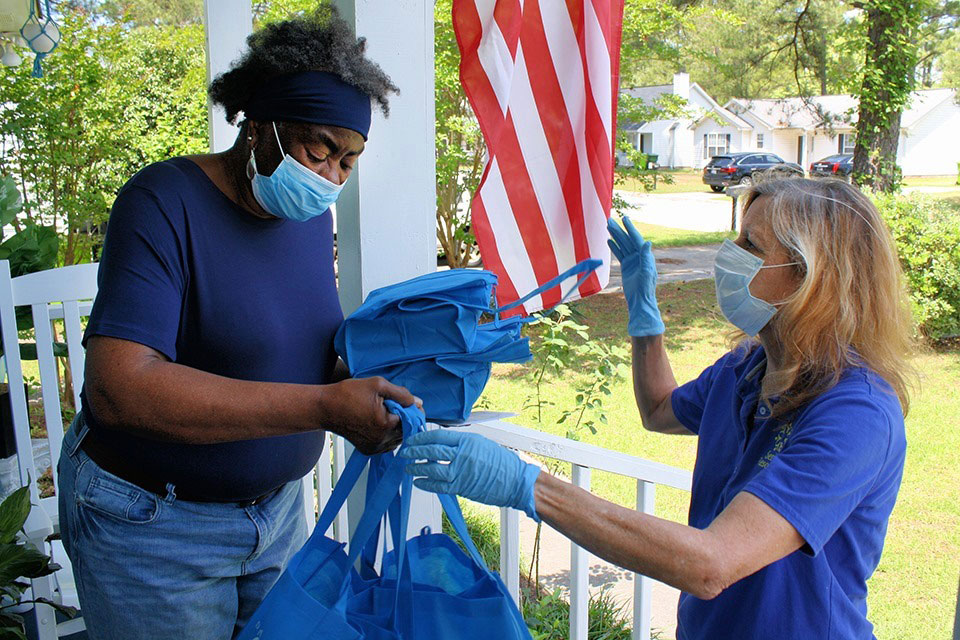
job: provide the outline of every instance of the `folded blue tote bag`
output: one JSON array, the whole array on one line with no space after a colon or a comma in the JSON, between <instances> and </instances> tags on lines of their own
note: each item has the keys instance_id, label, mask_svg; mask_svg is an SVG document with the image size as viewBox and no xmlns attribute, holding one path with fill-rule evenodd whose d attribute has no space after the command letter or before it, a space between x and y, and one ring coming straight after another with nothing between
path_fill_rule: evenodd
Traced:
<instances>
[{"instance_id":1,"label":"folded blue tote bag","mask_svg":"<svg viewBox=\"0 0 960 640\"><path fill-rule=\"evenodd\" d=\"M532 357L527 339L521 336L521 326L533 319L518 316L502 319L501 314L554 287L574 276L581 276L567 294L573 291L601 264L601 260L589 259L581 262L513 303L499 307L490 307L497 278L493 272L481 270L452 270L432 273L374 290L359 308L344 320L335 337L335 347L354 377L382 376L394 383L405 387L422 399L427 419L434 422L453 423L465 421L490 376L491 362L525 362ZM492 321L480 323L484 313L492 316Z\"/></svg>"},{"instance_id":2,"label":"folded blue tote bag","mask_svg":"<svg viewBox=\"0 0 960 640\"><path fill-rule=\"evenodd\" d=\"M466 554L448 535L427 530L405 541L413 479L403 471L407 461L389 453L367 457L355 451L348 462L310 538L294 557L240 634L237 640L446 640L530 639L529 631L499 576L488 569L470 538L455 496L439 496L445 513L467 550ZM348 547L324 535L364 469L369 468L365 509ZM405 438L423 429L424 414L414 407L404 408L388 400L388 408L401 417ZM379 575L374 569L380 526L386 513L394 549L384 554ZM354 566L359 557L360 571Z\"/></svg>"}]
</instances>

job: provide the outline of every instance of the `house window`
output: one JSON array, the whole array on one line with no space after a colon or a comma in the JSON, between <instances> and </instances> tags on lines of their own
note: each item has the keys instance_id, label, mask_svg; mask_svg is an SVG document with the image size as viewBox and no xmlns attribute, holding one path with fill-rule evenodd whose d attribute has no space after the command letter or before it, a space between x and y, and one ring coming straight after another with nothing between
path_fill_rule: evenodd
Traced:
<instances>
[{"instance_id":1,"label":"house window","mask_svg":"<svg viewBox=\"0 0 960 640\"><path fill-rule=\"evenodd\" d=\"M756 146L759 150L764 148L764 136L762 133L758 133L756 137L757 143L756 141Z\"/></svg>"},{"instance_id":2,"label":"house window","mask_svg":"<svg viewBox=\"0 0 960 640\"><path fill-rule=\"evenodd\" d=\"M729 151L731 138L731 134L719 133L704 134L704 158L725 154Z\"/></svg>"},{"instance_id":3,"label":"house window","mask_svg":"<svg viewBox=\"0 0 960 640\"><path fill-rule=\"evenodd\" d=\"M638 132L628 132L627 137L629 144L635 149L639 149L639 136Z\"/></svg>"},{"instance_id":4,"label":"house window","mask_svg":"<svg viewBox=\"0 0 960 640\"><path fill-rule=\"evenodd\" d=\"M844 134L839 134L838 147L838 152L842 154L853 154L855 146L856 140L855 134L849 133Z\"/></svg>"}]
</instances>

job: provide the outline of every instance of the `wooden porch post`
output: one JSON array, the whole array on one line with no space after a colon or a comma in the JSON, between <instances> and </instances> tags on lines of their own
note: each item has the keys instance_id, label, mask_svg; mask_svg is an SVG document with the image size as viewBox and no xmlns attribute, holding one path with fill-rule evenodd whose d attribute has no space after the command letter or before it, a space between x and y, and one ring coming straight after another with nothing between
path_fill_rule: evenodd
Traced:
<instances>
[{"instance_id":1,"label":"wooden porch post","mask_svg":"<svg viewBox=\"0 0 960 640\"><path fill-rule=\"evenodd\" d=\"M207 85L211 82L215 76L227 70L230 62L237 58L245 46L245 40L252 30L252 11L251 0L204 0L204 20L207 69ZM238 128L228 123L219 109L215 109L208 99L208 118L210 138L210 152L221 152L232 146L238 133Z\"/></svg>"},{"instance_id":2,"label":"wooden porch post","mask_svg":"<svg viewBox=\"0 0 960 640\"><path fill-rule=\"evenodd\" d=\"M381 66L401 91L390 99L390 116L385 119L375 105L368 144L337 203L338 274L341 301L345 314L354 310L373 289L436 270L434 56L433 2L426 0L333 0L343 18L355 28L356 35L367 39L367 56ZM426 525L439 532L440 510L437 498L417 490L413 498L409 531L414 534ZM361 513L365 488L358 486L348 503L352 531Z\"/></svg>"}]
</instances>

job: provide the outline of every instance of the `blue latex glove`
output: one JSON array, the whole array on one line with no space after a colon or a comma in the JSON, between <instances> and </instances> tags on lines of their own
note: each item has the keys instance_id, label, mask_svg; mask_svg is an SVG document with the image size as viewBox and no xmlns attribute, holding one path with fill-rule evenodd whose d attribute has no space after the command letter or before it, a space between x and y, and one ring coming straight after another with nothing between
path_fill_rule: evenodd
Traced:
<instances>
[{"instance_id":1,"label":"blue latex glove","mask_svg":"<svg viewBox=\"0 0 960 640\"><path fill-rule=\"evenodd\" d=\"M478 502L521 510L536 521L541 521L535 510L534 486L541 469L537 466L524 462L513 452L480 435L447 429L440 429L420 433L406 440L398 455L413 460L427 460L427 462L407 465L406 472L418 477L413 482L418 488L437 493L455 494Z\"/></svg>"},{"instance_id":2,"label":"blue latex glove","mask_svg":"<svg viewBox=\"0 0 960 640\"><path fill-rule=\"evenodd\" d=\"M628 218L623 218L623 228L611 217L608 221L608 230L610 237L608 244L621 265L622 287L627 302L629 315L628 334L635 337L658 335L664 333L665 329L658 307L656 296L657 271L650 241L645 241Z\"/></svg>"}]
</instances>

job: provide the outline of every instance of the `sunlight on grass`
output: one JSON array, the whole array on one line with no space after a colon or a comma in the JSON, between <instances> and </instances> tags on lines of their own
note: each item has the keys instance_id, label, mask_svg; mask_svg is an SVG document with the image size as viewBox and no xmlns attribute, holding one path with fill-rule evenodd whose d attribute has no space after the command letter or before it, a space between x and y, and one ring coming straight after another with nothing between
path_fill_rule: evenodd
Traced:
<instances>
[{"instance_id":1,"label":"sunlight on grass","mask_svg":"<svg viewBox=\"0 0 960 640\"><path fill-rule=\"evenodd\" d=\"M695 169L662 169L660 173L672 179L672 183L668 183L661 179L657 180L656 190L645 192L639 181L628 177L622 184L616 184L616 189L641 193L652 193L657 194L695 192L710 192L711 188L702 182L702 171Z\"/></svg>"},{"instance_id":2,"label":"sunlight on grass","mask_svg":"<svg viewBox=\"0 0 960 640\"><path fill-rule=\"evenodd\" d=\"M957 175L939 175L937 176L907 176L903 178L903 185L908 187L923 186L941 186L948 187L957 186Z\"/></svg>"},{"instance_id":3,"label":"sunlight on grass","mask_svg":"<svg viewBox=\"0 0 960 640\"><path fill-rule=\"evenodd\" d=\"M960 431L956 426L960 410L960 350L919 355L915 363L924 376L907 420L908 450L904 479L896 507L891 518L883 558L869 585L868 613L878 638L889 639L949 637L957 594L957 579L960 569ZM683 383L695 377L726 351L725 336L729 329L716 307L712 280L662 285L657 289L666 328L666 345L678 382ZM606 402L609 423L595 435L584 432L583 441L692 471L696 455L696 438L655 434L643 431L634 401L629 378L612 385L613 394ZM626 342L626 312L622 294L607 294L574 303L595 340ZM518 365L498 365L483 397L485 408L516 412L527 403L532 389L525 376L526 368ZM513 421L563 436L566 426L555 424L561 410L573 404L572 386L577 372L572 372L543 386L544 399L549 402L539 421L534 410L526 409ZM635 481L599 471L591 476L594 493L631 508L635 505ZM678 522L685 522L690 497L685 491L657 487L656 515Z\"/></svg>"},{"instance_id":4,"label":"sunlight on grass","mask_svg":"<svg viewBox=\"0 0 960 640\"><path fill-rule=\"evenodd\" d=\"M671 228L658 225L631 220L645 240L650 240L654 248L659 248L723 243L724 239L735 239L737 235L735 232L705 232Z\"/></svg>"}]
</instances>

